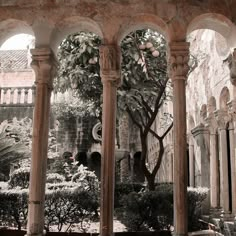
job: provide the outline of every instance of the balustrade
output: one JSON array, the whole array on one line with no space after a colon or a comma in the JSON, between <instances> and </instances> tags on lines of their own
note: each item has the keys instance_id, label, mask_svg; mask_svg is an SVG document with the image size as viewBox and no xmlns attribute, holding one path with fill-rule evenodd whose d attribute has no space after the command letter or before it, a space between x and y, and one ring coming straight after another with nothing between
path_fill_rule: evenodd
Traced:
<instances>
[{"instance_id":1,"label":"balustrade","mask_svg":"<svg viewBox=\"0 0 236 236\"><path fill-rule=\"evenodd\" d=\"M0 90L0 106L4 106L21 105L30 105L34 104L35 98L35 87L33 86L31 87L1 87Z\"/></svg>"}]
</instances>

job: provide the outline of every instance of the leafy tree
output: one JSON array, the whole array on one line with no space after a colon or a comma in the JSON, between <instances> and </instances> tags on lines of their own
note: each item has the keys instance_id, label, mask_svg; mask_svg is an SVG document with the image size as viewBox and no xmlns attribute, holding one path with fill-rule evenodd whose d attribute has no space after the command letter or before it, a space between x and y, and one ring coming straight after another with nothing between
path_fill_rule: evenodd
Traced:
<instances>
[{"instance_id":1,"label":"leafy tree","mask_svg":"<svg viewBox=\"0 0 236 236\"><path fill-rule=\"evenodd\" d=\"M31 143L30 134L29 130L31 129L31 121L27 119L17 120L18 119L14 119L10 122L6 121L8 120L3 121L0 125L0 173L2 173L7 177L9 173L10 168L10 164L22 159L23 158L28 158L29 156L29 148Z\"/></svg>"},{"instance_id":2,"label":"leafy tree","mask_svg":"<svg viewBox=\"0 0 236 236\"><path fill-rule=\"evenodd\" d=\"M164 130L159 135L152 127L154 122L161 108L167 99L170 98L171 89L168 85L166 54L166 44L163 36L148 29L146 30L139 30L131 33L123 39L121 46L122 54L123 58L122 63L122 74L123 84L118 90L118 114L122 114L122 112L127 112L134 124L139 128L142 148L141 165L148 182L149 190L155 189L154 183L156 174L161 164L164 152L164 147L163 140L171 129L172 125L172 121L165 123ZM75 91L83 101L89 102L94 106L94 110L98 110L101 106L102 85L99 73L99 53L98 49L101 42L98 36L91 33L86 33L82 32L68 36L61 44L58 56L60 63L59 73L55 83L56 90L62 92L71 89ZM146 165L147 160L148 140L148 135L152 135L158 140L159 146L159 152L156 161L155 167L149 170Z\"/></svg>"}]
</instances>

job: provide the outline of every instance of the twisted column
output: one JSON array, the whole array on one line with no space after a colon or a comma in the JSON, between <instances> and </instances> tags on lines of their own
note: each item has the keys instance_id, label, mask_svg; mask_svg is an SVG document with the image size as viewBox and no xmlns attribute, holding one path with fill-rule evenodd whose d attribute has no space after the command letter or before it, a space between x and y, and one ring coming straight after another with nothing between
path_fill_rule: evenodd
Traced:
<instances>
[{"instance_id":1,"label":"twisted column","mask_svg":"<svg viewBox=\"0 0 236 236\"><path fill-rule=\"evenodd\" d=\"M173 87L173 106L174 128L173 132L174 140L174 220L175 236L183 236L187 235L188 230L187 211L187 157L186 152L187 148L186 139L186 98L185 85L189 68L188 66L189 56L189 43L185 42L171 42L169 45L169 54L170 76L172 81Z\"/></svg>"},{"instance_id":2,"label":"twisted column","mask_svg":"<svg viewBox=\"0 0 236 236\"><path fill-rule=\"evenodd\" d=\"M102 130L102 149L101 147L102 158L101 167L102 165L101 174L101 199L100 222L100 236L111 236L113 233L113 221L114 199L115 170L115 148L116 114L116 107L117 87L120 82L120 54L116 46L112 45L104 45L100 47L100 70L103 86Z\"/></svg>"},{"instance_id":3,"label":"twisted column","mask_svg":"<svg viewBox=\"0 0 236 236\"><path fill-rule=\"evenodd\" d=\"M36 80L36 94L34 111L33 124L32 151L30 178L29 194L28 213L27 236L42 236L44 227L44 207L45 191L46 173L47 157L48 141L49 121L50 99L51 92L52 88L53 73L53 62L52 53L49 48L37 48L31 50L32 57L32 61L31 65L35 72Z\"/></svg>"}]
</instances>

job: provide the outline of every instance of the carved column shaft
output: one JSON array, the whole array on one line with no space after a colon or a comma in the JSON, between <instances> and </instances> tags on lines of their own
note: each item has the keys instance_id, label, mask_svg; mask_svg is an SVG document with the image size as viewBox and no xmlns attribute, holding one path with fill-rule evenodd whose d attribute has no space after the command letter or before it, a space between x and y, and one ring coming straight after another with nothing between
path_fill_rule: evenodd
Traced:
<instances>
[{"instance_id":1,"label":"carved column shaft","mask_svg":"<svg viewBox=\"0 0 236 236\"><path fill-rule=\"evenodd\" d=\"M187 147L186 140L186 99L185 84L187 77L188 70L189 50L189 43L183 42L173 42L169 44L170 67L171 77L173 85L173 105L174 127L174 133L173 131L174 139L174 220L175 234L180 236L187 235L188 230L187 227L188 224L187 219L188 218L187 213L187 158L186 151Z\"/></svg>"},{"instance_id":2,"label":"carved column shaft","mask_svg":"<svg viewBox=\"0 0 236 236\"><path fill-rule=\"evenodd\" d=\"M34 111L33 124L32 151L31 165L30 176L29 197L28 216L27 235L32 236L42 236L44 227L44 209L45 189L46 175L47 155L48 141L49 121L50 99L51 92L52 88L52 54L50 48L40 48L31 50L32 56L32 61L31 65L35 72L36 78L36 95Z\"/></svg>"},{"instance_id":3,"label":"carved column shaft","mask_svg":"<svg viewBox=\"0 0 236 236\"><path fill-rule=\"evenodd\" d=\"M120 81L120 55L116 47L112 45L108 45L104 46L100 46L100 65L101 75L103 86L103 108L102 115L103 113L102 122L102 156L101 183L101 200L100 223L100 236L111 236L113 233L113 221L114 199L115 170L115 148L116 114L116 107L117 87Z\"/></svg>"}]
</instances>

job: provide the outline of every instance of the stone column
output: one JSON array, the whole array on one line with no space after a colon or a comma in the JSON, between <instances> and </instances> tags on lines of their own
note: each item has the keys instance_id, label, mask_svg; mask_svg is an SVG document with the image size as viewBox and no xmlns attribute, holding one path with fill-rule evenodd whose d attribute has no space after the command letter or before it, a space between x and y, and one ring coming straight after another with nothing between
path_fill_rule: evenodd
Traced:
<instances>
[{"instance_id":1,"label":"stone column","mask_svg":"<svg viewBox=\"0 0 236 236\"><path fill-rule=\"evenodd\" d=\"M195 175L195 163L194 150L194 146L192 138L192 136L190 137L189 148L189 185L192 187L196 186L195 185L194 177Z\"/></svg>"},{"instance_id":2,"label":"stone column","mask_svg":"<svg viewBox=\"0 0 236 236\"><path fill-rule=\"evenodd\" d=\"M229 127L230 145L230 161L231 165L230 166L230 170L228 170L231 174L231 190L232 208L232 213L236 214L236 182L235 163L235 140L234 127L232 122L230 122Z\"/></svg>"},{"instance_id":3,"label":"stone column","mask_svg":"<svg viewBox=\"0 0 236 236\"><path fill-rule=\"evenodd\" d=\"M114 200L115 166L115 142L116 134L115 136L116 118L116 107L117 87L120 82L120 54L117 48L113 45L105 45L100 47L100 67L101 75L103 86L103 100L102 123L102 146L101 151L102 155L101 170L101 200L100 223L100 236L111 236L113 233L113 216Z\"/></svg>"},{"instance_id":4,"label":"stone column","mask_svg":"<svg viewBox=\"0 0 236 236\"><path fill-rule=\"evenodd\" d=\"M219 167L218 152L217 133L217 124L213 113L211 113L206 119L208 130L209 128L210 136L210 141L209 145L210 153L210 203L212 210L216 210L219 209L220 205L220 198L219 193L220 195L220 191L219 180L220 182L219 175Z\"/></svg>"},{"instance_id":5,"label":"stone column","mask_svg":"<svg viewBox=\"0 0 236 236\"><path fill-rule=\"evenodd\" d=\"M188 70L189 50L189 43L185 42L171 42L169 45L170 71L170 76L172 80L173 86L173 106L174 128L173 132L174 142L174 220L175 236L184 236L188 234L187 207L187 157L186 152L187 148L186 139L186 98L185 85L187 77Z\"/></svg>"},{"instance_id":6,"label":"stone column","mask_svg":"<svg viewBox=\"0 0 236 236\"><path fill-rule=\"evenodd\" d=\"M32 61L31 65L35 72L36 80L36 95L34 111L33 124L32 151L29 193L28 213L27 236L42 236L44 227L44 209L45 189L46 173L47 157L48 141L49 121L50 99L51 92L52 88L52 78L53 64L52 53L49 48L37 48L31 50L32 56Z\"/></svg>"},{"instance_id":7,"label":"stone column","mask_svg":"<svg viewBox=\"0 0 236 236\"><path fill-rule=\"evenodd\" d=\"M195 158L199 158L195 161L198 161L200 172L200 183L198 183L201 187L205 187L210 188L210 165L209 146L209 130L202 124L197 125L192 131L192 133L196 141L196 142L200 149L200 155ZM207 214L209 213L210 203L210 195L208 192L207 198L204 200L202 210L202 214Z\"/></svg>"},{"instance_id":8,"label":"stone column","mask_svg":"<svg viewBox=\"0 0 236 236\"><path fill-rule=\"evenodd\" d=\"M227 142L227 138L226 125L229 121L229 117L226 111L222 110L219 110L215 112L219 127L219 147L220 167L220 203L226 215L229 214L229 183L228 162L227 157L228 159Z\"/></svg>"},{"instance_id":9,"label":"stone column","mask_svg":"<svg viewBox=\"0 0 236 236\"><path fill-rule=\"evenodd\" d=\"M236 145L236 100L233 100L228 104L229 108L229 112L232 120L231 121L229 126L230 138L230 152L231 170L231 174L232 190L231 188L232 196L232 212L235 216L236 212L236 171L236 149L235 151Z\"/></svg>"}]
</instances>

